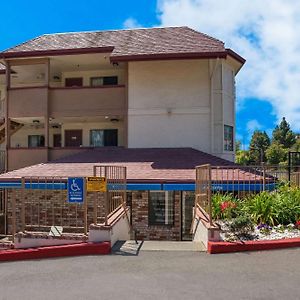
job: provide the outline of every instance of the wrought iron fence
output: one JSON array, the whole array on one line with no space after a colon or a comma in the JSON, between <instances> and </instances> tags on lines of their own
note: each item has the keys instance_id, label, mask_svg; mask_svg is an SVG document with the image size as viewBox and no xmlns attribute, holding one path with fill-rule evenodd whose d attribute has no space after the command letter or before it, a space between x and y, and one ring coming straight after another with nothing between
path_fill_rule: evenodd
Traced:
<instances>
[{"instance_id":1,"label":"wrought iron fence","mask_svg":"<svg viewBox=\"0 0 300 300\"><path fill-rule=\"evenodd\" d=\"M272 166L268 165L254 166L241 166L237 165L229 166L219 166L204 165L196 167L196 173L195 204L200 206L209 215L210 221L212 218L211 210L212 208L211 197L213 193L230 193L239 198L243 198L250 194L265 191L275 191L284 184L294 185L300 187L300 166L293 166L292 170L287 166Z\"/></svg>"},{"instance_id":2,"label":"wrought iron fence","mask_svg":"<svg viewBox=\"0 0 300 300\"><path fill-rule=\"evenodd\" d=\"M105 221L106 225L110 215L121 205L126 206L126 168L114 166L94 166L94 175L105 178L107 182L105 191L87 191L85 185L84 192L84 201L81 203L71 203L67 201L68 197L67 186L68 182L67 178L55 176L49 177L23 177L21 181L21 186L16 187L8 190L8 222L10 225L9 232L13 235L19 231L49 231L52 226L62 226L65 232L82 233L87 234L88 226L93 223L98 224Z\"/></svg>"},{"instance_id":3,"label":"wrought iron fence","mask_svg":"<svg viewBox=\"0 0 300 300\"><path fill-rule=\"evenodd\" d=\"M105 222L107 225L109 215L121 206L126 206L126 167L114 166L94 165L94 176L106 178L107 186L107 190L104 195ZM98 219L98 216L95 217Z\"/></svg>"}]
</instances>

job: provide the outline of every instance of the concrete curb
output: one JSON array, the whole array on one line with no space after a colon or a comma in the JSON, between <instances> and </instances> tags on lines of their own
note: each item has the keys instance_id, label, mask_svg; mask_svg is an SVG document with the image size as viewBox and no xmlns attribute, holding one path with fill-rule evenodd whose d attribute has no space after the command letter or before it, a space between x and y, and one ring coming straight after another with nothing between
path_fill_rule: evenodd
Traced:
<instances>
[{"instance_id":1,"label":"concrete curb","mask_svg":"<svg viewBox=\"0 0 300 300\"><path fill-rule=\"evenodd\" d=\"M267 250L282 249L287 248L300 247L300 238L293 238L289 239L274 240L260 241L256 241L234 242L215 242L209 241L207 251L209 254L226 253L236 252L249 251L256 251Z\"/></svg>"},{"instance_id":2,"label":"concrete curb","mask_svg":"<svg viewBox=\"0 0 300 300\"><path fill-rule=\"evenodd\" d=\"M0 261L11 261L31 259L51 258L56 257L76 256L83 255L96 255L94 254L102 255L111 254L111 246L110 242L102 242L100 243L85 243L66 245L56 246L44 247L25 249L20 249L4 250L0 251Z\"/></svg>"}]
</instances>

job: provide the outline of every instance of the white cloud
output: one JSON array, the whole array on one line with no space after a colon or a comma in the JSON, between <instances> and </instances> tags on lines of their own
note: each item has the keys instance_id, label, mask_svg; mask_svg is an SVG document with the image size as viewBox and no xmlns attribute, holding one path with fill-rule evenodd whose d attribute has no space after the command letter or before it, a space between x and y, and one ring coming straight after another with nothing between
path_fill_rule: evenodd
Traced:
<instances>
[{"instance_id":1,"label":"white cloud","mask_svg":"<svg viewBox=\"0 0 300 300\"><path fill-rule=\"evenodd\" d=\"M158 6L159 18L162 26L186 25L225 41L226 45L245 57L247 61L237 78L237 89L239 101L253 97L269 101L272 105L279 121L285 115L294 129L300 130L300 1L290 0L185 0L158 0Z\"/></svg>"},{"instance_id":2,"label":"white cloud","mask_svg":"<svg viewBox=\"0 0 300 300\"><path fill-rule=\"evenodd\" d=\"M253 119L253 120L248 121L246 125L247 131L251 133L255 130L259 130L263 127L262 126L257 120Z\"/></svg>"},{"instance_id":3,"label":"white cloud","mask_svg":"<svg viewBox=\"0 0 300 300\"><path fill-rule=\"evenodd\" d=\"M138 28L142 27L140 23L137 20L133 18L128 18L124 21L123 26L124 28L129 29Z\"/></svg>"}]
</instances>

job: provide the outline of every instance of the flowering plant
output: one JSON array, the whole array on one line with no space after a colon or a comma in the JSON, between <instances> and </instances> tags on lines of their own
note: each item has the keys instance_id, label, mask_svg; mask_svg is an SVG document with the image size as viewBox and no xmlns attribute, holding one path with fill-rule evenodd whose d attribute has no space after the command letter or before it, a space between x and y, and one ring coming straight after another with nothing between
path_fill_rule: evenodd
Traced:
<instances>
[{"instance_id":1,"label":"flowering plant","mask_svg":"<svg viewBox=\"0 0 300 300\"><path fill-rule=\"evenodd\" d=\"M300 220L298 220L297 222L296 220L295 227L298 229L300 229Z\"/></svg>"},{"instance_id":2,"label":"flowering plant","mask_svg":"<svg viewBox=\"0 0 300 300\"><path fill-rule=\"evenodd\" d=\"M230 201L225 201L221 203L220 206L222 212L223 214L226 210L231 209L236 207L236 204L234 202Z\"/></svg>"},{"instance_id":3,"label":"flowering plant","mask_svg":"<svg viewBox=\"0 0 300 300\"><path fill-rule=\"evenodd\" d=\"M273 228L267 224L259 224L257 227L258 230L270 230Z\"/></svg>"}]
</instances>

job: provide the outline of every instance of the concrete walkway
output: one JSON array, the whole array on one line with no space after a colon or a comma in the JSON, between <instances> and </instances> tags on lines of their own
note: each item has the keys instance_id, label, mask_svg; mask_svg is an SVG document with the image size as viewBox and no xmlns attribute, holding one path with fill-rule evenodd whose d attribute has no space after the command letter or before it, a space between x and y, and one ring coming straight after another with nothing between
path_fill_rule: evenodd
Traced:
<instances>
[{"instance_id":1,"label":"concrete walkway","mask_svg":"<svg viewBox=\"0 0 300 300\"><path fill-rule=\"evenodd\" d=\"M202 243L197 243L189 241L144 241L142 245L140 250L143 251L207 251Z\"/></svg>"},{"instance_id":2,"label":"concrete walkway","mask_svg":"<svg viewBox=\"0 0 300 300\"><path fill-rule=\"evenodd\" d=\"M194 252L207 251L202 243L197 243L186 241L157 241L138 241L137 243L133 240L128 241L120 241L115 244L112 250L113 254L118 255L125 255L127 256L138 255L140 251L177 251Z\"/></svg>"}]
</instances>

